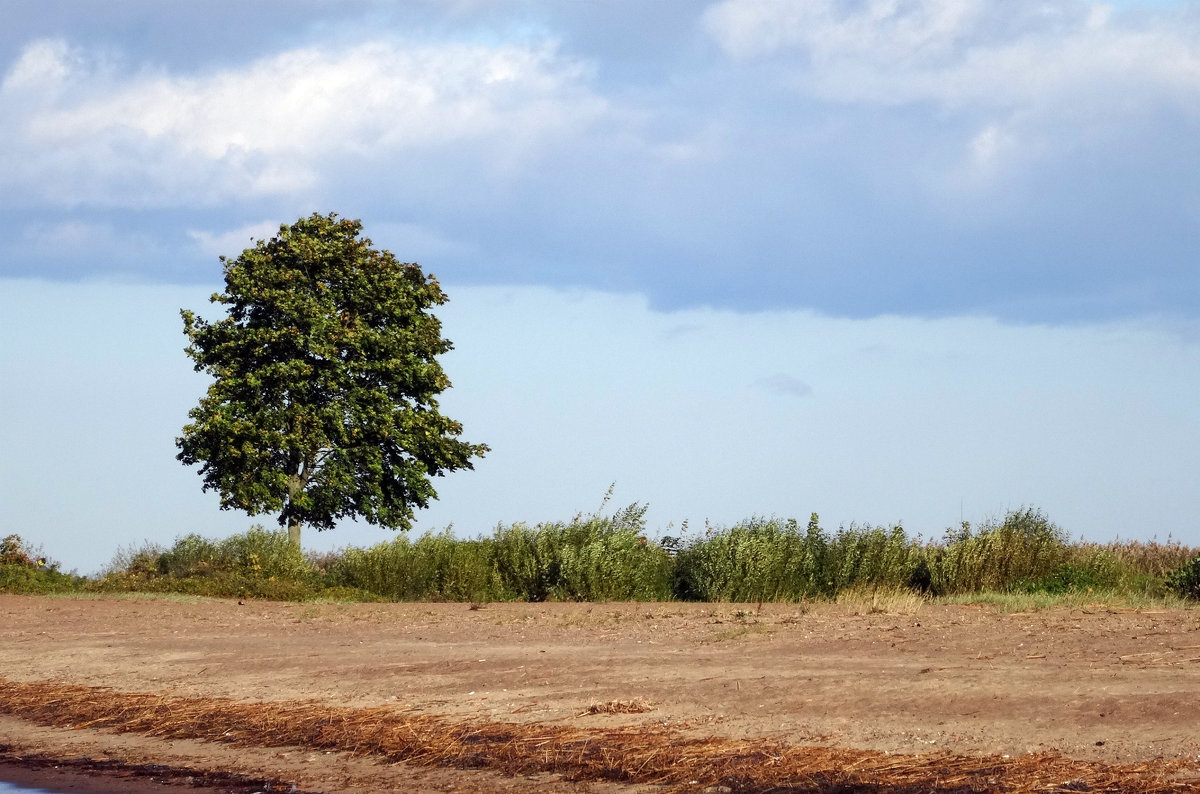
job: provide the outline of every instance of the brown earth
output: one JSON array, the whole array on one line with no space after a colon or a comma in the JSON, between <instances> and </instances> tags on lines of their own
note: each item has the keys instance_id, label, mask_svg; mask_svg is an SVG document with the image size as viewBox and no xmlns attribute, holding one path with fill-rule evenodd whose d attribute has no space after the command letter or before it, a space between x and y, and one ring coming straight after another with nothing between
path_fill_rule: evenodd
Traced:
<instances>
[{"instance_id":1,"label":"brown earth","mask_svg":"<svg viewBox=\"0 0 1200 794\"><path fill-rule=\"evenodd\" d=\"M243 701L313 702L341 707L385 706L465 723L521 723L595 730L637 726L687 738L712 736L781 745L813 745L909 755L1014 756L1051 751L1073 759L1125 765L1165 758L1200 762L1200 611L1136 611L1095 607L1006 614L986 606L860 605L563 604L319 604L115 598L93 600L0 596L0 679L12 682L56 682L197 699L227 697ZM507 778L494 772L391 763L302 747L260 748L37 724L11 715L0 716L0 765L32 756L89 763L121 761L128 776L149 763L150 776L169 767L175 785L208 785L208 790L249 791L263 778L308 791L468 791L633 792L652 787L568 780L552 773ZM204 770L245 776L245 780L200 778Z\"/></svg>"}]
</instances>

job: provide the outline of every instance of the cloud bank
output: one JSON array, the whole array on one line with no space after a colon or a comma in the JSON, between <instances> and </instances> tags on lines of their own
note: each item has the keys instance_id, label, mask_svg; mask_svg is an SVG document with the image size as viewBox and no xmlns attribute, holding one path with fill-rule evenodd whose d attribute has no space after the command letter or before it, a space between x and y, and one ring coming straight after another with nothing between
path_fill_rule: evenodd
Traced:
<instances>
[{"instance_id":1,"label":"cloud bank","mask_svg":"<svg viewBox=\"0 0 1200 794\"><path fill-rule=\"evenodd\" d=\"M808 308L839 316L982 314L1016 321L1063 322L1200 314L1200 283L1193 263L1200 213L1200 15L1190 3L1118 7L1089 0L886 0L785 2L724 0L706 6L621 4L606 8L518 3L348 7L335 21L321 4L303 4L283 30L243 31L228 52L185 52L178 28L149 6L121 12L159 34L152 45L114 35L97 16L58 20L59 34L19 37L1 66L0 218L12 232L0 240L0 274L71 279L113 275L173 283L215 278L214 244L318 210L363 218L376 240L462 284L537 284L642 293L657 307ZM98 228L94 256L59 255L47 230ZM221 21L196 19L193 32L204 41Z\"/></svg>"},{"instance_id":2,"label":"cloud bank","mask_svg":"<svg viewBox=\"0 0 1200 794\"><path fill-rule=\"evenodd\" d=\"M366 41L347 48L305 48L286 51L235 67L182 76L163 69L118 70L59 40L39 40L28 45L0 85L0 96L14 108L6 132L16 144L5 163L10 187L21 189L23 199L54 204L135 207L148 203L189 204L303 192L333 178L337 160L349 156L366 165L395 150L417 154L479 146L478 158L512 164L545 136L564 133L605 112L603 101L579 87L585 68L557 57L552 47L417 45L402 41Z\"/></svg>"}]
</instances>

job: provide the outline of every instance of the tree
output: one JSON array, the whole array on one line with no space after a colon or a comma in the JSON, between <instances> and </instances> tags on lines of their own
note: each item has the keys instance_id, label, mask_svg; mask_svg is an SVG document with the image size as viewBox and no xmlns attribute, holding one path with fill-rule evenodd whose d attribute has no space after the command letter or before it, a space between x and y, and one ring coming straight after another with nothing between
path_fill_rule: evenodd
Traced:
<instances>
[{"instance_id":1,"label":"tree","mask_svg":"<svg viewBox=\"0 0 1200 794\"><path fill-rule=\"evenodd\" d=\"M199 463L205 489L219 492L222 509L241 509L252 515L276 511L292 542L299 545L302 524L329 530L339 518L356 517L389 528L410 529L416 510L438 497L429 478L472 465L489 448L460 441L461 425L439 413L436 396L451 385L435 357L452 349L430 308L448 300L434 277L415 264L399 262L389 251L373 249L358 220L339 219L335 214L304 217L269 241L260 240L231 261L221 256L226 287L209 300L227 307L227 317L210 324L185 308L181 313L195 370L215 378L177 439L178 459L187 466Z\"/></svg>"}]
</instances>

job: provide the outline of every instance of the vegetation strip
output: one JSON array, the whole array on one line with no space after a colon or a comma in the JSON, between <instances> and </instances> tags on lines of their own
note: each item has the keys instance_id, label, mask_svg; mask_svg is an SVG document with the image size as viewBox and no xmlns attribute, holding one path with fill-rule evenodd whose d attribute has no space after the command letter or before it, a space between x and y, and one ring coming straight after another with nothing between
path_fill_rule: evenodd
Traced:
<instances>
[{"instance_id":1,"label":"vegetation strip","mask_svg":"<svg viewBox=\"0 0 1200 794\"><path fill-rule=\"evenodd\" d=\"M1088 791L1149 793L1200 791L1200 779L1181 780L1179 774L1198 771L1197 763L1188 759L1124 765L1073 760L1054 754L970 757L941 753L917 756L813 746L788 746L762 741L686 737L661 728L639 727L593 730L537 724L463 723L389 707L347 708L308 702L246 702L223 698L186 698L153 693L126 692L47 681L16 682L0 679L0 712L45 725L137 733L164 739L196 739L255 747L296 746L433 766L489 769L512 775L559 773L573 780L660 784L689 791L722 784L735 792L833 792L1002 791L1009 792Z\"/></svg>"},{"instance_id":2,"label":"vegetation strip","mask_svg":"<svg viewBox=\"0 0 1200 794\"><path fill-rule=\"evenodd\" d=\"M488 537L458 538L448 530L411 539L406 534L376 546L305 555L286 533L256 528L218 541L187 534L167 549L154 544L119 552L103 575L89 579L64 573L16 534L0 539L0 593L152 592L300 601L314 599L362 601L691 601L744 603L831 600L868 593L907 593L926 599L1023 595L1032 604L1055 599L1117 600L1125 605L1182 607L1200 599L1200 550L1173 542L1071 543L1066 533L1032 508L1009 512L1002 522L948 530L941 540L925 541L899 527L850 526L827 532L814 514L805 525L793 519L751 519L727 528L706 525L705 532L649 540L644 507L636 504L607 515L579 516L569 522L501 525Z\"/></svg>"}]
</instances>

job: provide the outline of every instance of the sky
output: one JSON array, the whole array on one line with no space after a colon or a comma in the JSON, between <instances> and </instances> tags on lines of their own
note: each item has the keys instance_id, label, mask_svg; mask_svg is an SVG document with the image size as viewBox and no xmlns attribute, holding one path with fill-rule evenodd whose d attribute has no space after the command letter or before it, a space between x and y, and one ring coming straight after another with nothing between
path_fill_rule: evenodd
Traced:
<instances>
[{"instance_id":1,"label":"sky","mask_svg":"<svg viewBox=\"0 0 1200 794\"><path fill-rule=\"evenodd\" d=\"M453 384L441 406L492 452L471 470L436 481L441 499L419 517L417 532L451 526L464 537L517 521L559 520L595 510L614 483L612 506L645 502L654 533L765 516L821 516L824 526L897 523L930 538L962 520L984 522L1031 505L1077 537L1174 539L1200 546L1200 405L1200 133L1200 3L1192 0L880 0L587 2L303 0L185 4L0 0L0 485L0 534L18 533L70 568L93 572L122 548L194 532L219 537L274 518L222 512L195 472L176 462L174 440L207 383L184 356L180 307L215 318L207 297L222 287L220 261L313 211L360 218L373 242L437 275L451 300L437 312L456 348L442 359ZM350 522L304 541L316 550L387 541L391 531Z\"/></svg>"}]
</instances>

